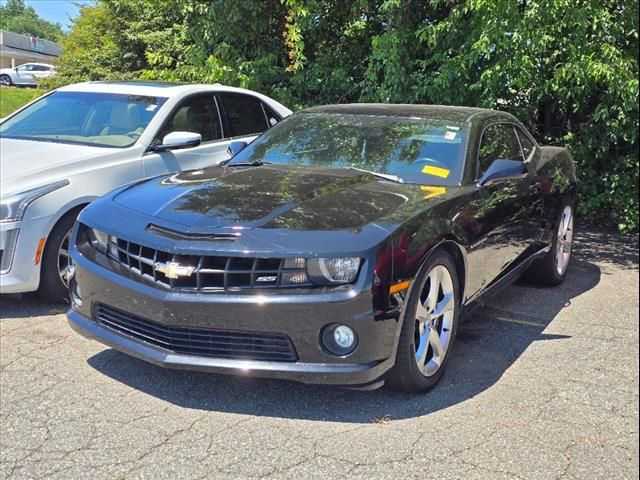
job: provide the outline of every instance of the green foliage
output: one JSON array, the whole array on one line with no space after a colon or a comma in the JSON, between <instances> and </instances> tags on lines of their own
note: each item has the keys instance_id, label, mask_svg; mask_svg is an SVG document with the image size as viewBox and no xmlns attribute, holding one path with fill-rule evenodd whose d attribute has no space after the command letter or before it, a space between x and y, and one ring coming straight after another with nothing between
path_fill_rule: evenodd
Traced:
<instances>
[{"instance_id":1,"label":"green foliage","mask_svg":"<svg viewBox=\"0 0 640 480\"><path fill-rule=\"evenodd\" d=\"M522 119L541 142L568 146L578 164L580 179L580 212L590 217L616 224L624 232L638 229L638 0L464 0L266 0L97 0L95 7L84 7L65 43L58 83L87 79L139 78L228 84L259 90L293 107L359 101L454 104L506 109Z\"/></svg>"},{"instance_id":2,"label":"green foliage","mask_svg":"<svg viewBox=\"0 0 640 480\"><path fill-rule=\"evenodd\" d=\"M580 209L582 213L616 223L622 231L638 229L638 3L603 0L529 2L510 0L473 0L451 9L443 20L426 25L415 32L426 56L419 57L410 88L414 95L409 101L454 103L510 110L525 122L542 142L568 146L577 162L580 179ZM434 3L444 9L450 2L440 1Z\"/></svg>"},{"instance_id":3,"label":"green foliage","mask_svg":"<svg viewBox=\"0 0 640 480\"><path fill-rule=\"evenodd\" d=\"M33 7L25 5L24 0L8 0L5 5L0 5L0 29L17 33L33 35L47 40L58 41L63 37L63 31L59 24L50 22L43 19L38 16Z\"/></svg>"}]
</instances>

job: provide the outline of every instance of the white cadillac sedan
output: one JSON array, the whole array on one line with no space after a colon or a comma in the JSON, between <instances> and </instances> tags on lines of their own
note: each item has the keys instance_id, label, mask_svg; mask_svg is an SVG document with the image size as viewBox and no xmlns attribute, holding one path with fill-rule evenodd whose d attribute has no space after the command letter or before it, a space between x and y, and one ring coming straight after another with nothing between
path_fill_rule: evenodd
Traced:
<instances>
[{"instance_id":1,"label":"white cadillac sedan","mask_svg":"<svg viewBox=\"0 0 640 480\"><path fill-rule=\"evenodd\" d=\"M256 92L218 85L175 84L152 82L89 82L68 86L52 91L4 119L0 125L0 294L36 291L48 300L66 299L68 278L72 267L68 254L69 235L78 213L91 201L121 185L171 172L194 169L214 165L228 158L227 150L231 141L249 141L292 112L281 104Z\"/></svg>"}]
</instances>

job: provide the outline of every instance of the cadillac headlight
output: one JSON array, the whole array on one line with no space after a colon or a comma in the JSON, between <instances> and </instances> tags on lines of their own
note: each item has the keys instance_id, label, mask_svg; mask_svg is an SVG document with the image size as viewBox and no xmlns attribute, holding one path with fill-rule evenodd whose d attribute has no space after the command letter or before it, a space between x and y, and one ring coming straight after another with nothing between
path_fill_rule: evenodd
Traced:
<instances>
[{"instance_id":1,"label":"cadillac headlight","mask_svg":"<svg viewBox=\"0 0 640 480\"><path fill-rule=\"evenodd\" d=\"M36 200L43 196L69 184L68 179L63 181L55 182L44 186L31 189L11 195L0 200L0 223L16 222L22 220L27 207Z\"/></svg>"},{"instance_id":2,"label":"cadillac headlight","mask_svg":"<svg viewBox=\"0 0 640 480\"><path fill-rule=\"evenodd\" d=\"M361 259L356 257L347 257L343 258L313 258L307 260L307 272L310 279L317 284L342 284L351 283L356 279L360 266Z\"/></svg>"}]
</instances>

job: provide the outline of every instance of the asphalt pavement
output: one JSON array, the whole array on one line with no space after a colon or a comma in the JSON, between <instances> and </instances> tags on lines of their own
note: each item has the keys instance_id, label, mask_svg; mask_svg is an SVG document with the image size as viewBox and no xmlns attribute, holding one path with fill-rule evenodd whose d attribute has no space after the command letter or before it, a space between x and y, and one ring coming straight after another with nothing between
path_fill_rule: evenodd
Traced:
<instances>
[{"instance_id":1,"label":"asphalt pavement","mask_svg":"<svg viewBox=\"0 0 640 480\"><path fill-rule=\"evenodd\" d=\"M638 239L588 230L577 235L575 254L566 282L558 288L537 288L520 282L508 288L461 327L454 355L440 385L424 396L406 395L383 389L367 393L285 382L166 370L140 361L80 337L67 326L63 307L42 303L31 295L1 297L0 307L0 478L29 478L272 479L339 478L370 479L638 479L638 433Z\"/></svg>"}]
</instances>

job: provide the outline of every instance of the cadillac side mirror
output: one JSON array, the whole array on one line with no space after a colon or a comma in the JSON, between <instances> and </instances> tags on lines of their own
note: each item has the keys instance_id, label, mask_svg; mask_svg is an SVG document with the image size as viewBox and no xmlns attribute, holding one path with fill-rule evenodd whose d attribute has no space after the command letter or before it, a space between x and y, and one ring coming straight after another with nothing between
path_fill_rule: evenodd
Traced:
<instances>
[{"instance_id":1,"label":"cadillac side mirror","mask_svg":"<svg viewBox=\"0 0 640 480\"><path fill-rule=\"evenodd\" d=\"M494 181L501 179L514 178L522 176L526 172L524 163L520 161L501 159L497 159L492 163L477 183L479 187L488 185Z\"/></svg>"},{"instance_id":2,"label":"cadillac side mirror","mask_svg":"<svg viewBox=\"0 0 640 480\"><path fill-rule=\"evenodd\" d=\"M201 144L202 140L201 134L192 132L177 131L167 134L163 139L162 144L152 147L152 150L156 152L161 152L169 150L185 149L195 147Z\"/></svg>"},{"instance_id":3,"label":"cadillac side mirror","mask_svg":"<svg viewBox=\"0 0 640 480\"><path fill-rule=\"evenodd\" d=\"M236 155L246 148L248 144L247 142L241 141L234 141L229 144L228 150L227 148L227 153L232 157Z\"/></svg>"}]
</instances>

